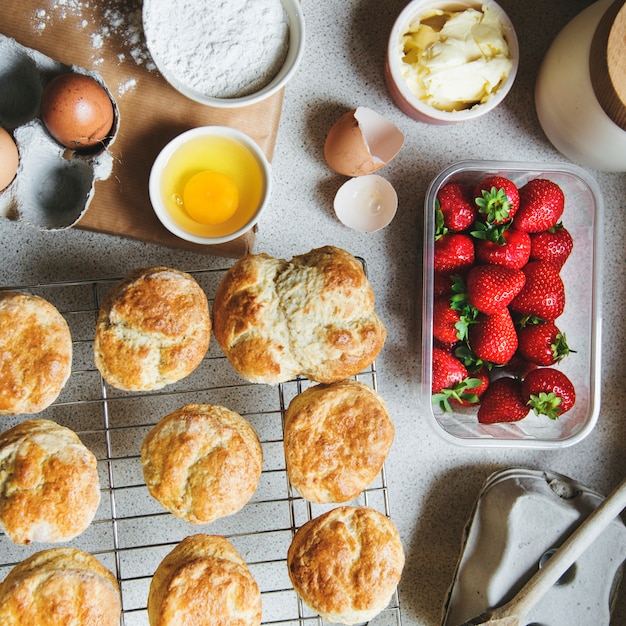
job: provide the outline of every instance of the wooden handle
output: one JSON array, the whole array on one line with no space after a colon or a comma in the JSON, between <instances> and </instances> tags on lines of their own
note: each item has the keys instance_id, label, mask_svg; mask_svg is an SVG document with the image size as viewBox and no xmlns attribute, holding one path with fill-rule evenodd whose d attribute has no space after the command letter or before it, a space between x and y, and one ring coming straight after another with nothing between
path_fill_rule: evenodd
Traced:
<instances>
[{"instance_id":1,"label":"wooden handle","mask_svg":"<svg viewBox=\"0 0 626 626\"><path fill-rule=\"evenodd\" d=\"M588 516L549 559L543 567L538 571L532 577L511 601L491 612L491 617L500 619L514 615L522 616L526 614L557 581L589 546L621 512L626 506L626 479L624 479L602 503Z\"/></svg>"},{"instance_id":2,"label":"wooden handle","mask_svg":"<svg viewBox=\"0 0 626 626\"><path fill-rule=\"evenodd\" d=\"M626 38L626 0L615 0L608 8L602 17L593 37L589 59L589 72L595 95L599 103L609 118L624 130L626 130L626 56L623 49Z\"/></svg>"}]
</instances>

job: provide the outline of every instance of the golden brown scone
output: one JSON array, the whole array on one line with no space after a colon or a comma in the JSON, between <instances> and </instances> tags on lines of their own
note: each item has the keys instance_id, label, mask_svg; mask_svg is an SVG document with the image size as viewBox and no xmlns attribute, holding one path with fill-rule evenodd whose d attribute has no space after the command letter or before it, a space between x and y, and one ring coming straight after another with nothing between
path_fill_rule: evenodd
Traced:
<instances>
[{"instance_id":1,"label":"golden brown scone","mask_svg":"<svg viewBox=\"0 0 626 626\"><path fill-rule=\"evenodd\" d=\"M350 379L336 383L316 385L307 389L292 399L285 414L284 447L288 477L294 488L306 499L318 503L343 503L357 497L374 479L379 472L388 454L394 439L394 427L382 398L378 393L363 383Z\"/></svg>"},{"instance_id":2,"label":"golden brown scone","mask_svg":"<svg viewBox=\"0 0 626 626\"><path fill-rule=\"evenodd\" d=\"M256 432L242 416L224 407L213 405L189 404L164 417L150 430L142 445L141 456L144 478L150 494L165 508L178 517L195 524L207 523L239 511L252 497L261 475L263 460L262 448Z\"/></svg>"},{"instance_id":3,"label":"golden brown scone","mask_svg":"<svg viewBox=\"0 0 626 626\"><path fill-rule=\"evenodd\" d=\"M121 604L118 584L112 573L90 554L74 548L54 548L36 553L15 565L0 586L0 625L5 626L68 626L72 625L89 626L120 626Z\"/></svg>"},{"instance_id":4,"label":"golden brown scone","mask_svg":"<svg viewBox=\"0 0 626 626\"><path fill-rule=\"evenodd\" d=\"M295 257L290 262L263 254L245 256L231 267L219 285L213 305L214 334L222 349L236 371L246 379L253 382L275 384L302 375L316 382L328 383L349 378L371 364L382 349L386 336L386 330L374 311L374 293L361 265L350 253L336 247L326 246Z\"/></svg>"},{"instance_id":5,"label":"golden brown scone","mask_svg":"<svg viewBox=\"0 0 626 626\"><path fill-rule=\"evenodd\" d=\"M136 391L155 390L186 377L200 364L209 346L211 330L211 322L206 294L192 276L184 272L164 267L137 269L116 285L107 295L99 313L94 342L95 363L105 380L119 389Z\"/></svg>"},{"instance_id":6,"label":"golden brown scone","mask_svg":"<svg viewBox=\"0 0 626 626\"><path fill-rule=\"evenodd\" d=\"M69 328L64 318L56 308L42 297L27 293L12 291L0 291L0 414L28 414L40 412L51 404L58 396L70 376L72 361L72 340Z\"/></svg>"},{"instance_id":7,"label":"golden brown scone","mask_svg":"<svg viewBox=\"0 0 626 626\"><path fill-rule=\"evenodd\" d=\"M287 561L289 574L293 587L307 605L327 621L351 624L370 620L388 605L400 579L404 564L404 553L397 529L390 519L372 508L343 506L334 509L307 522L296 532L288 551Z\"/></svg>"},{"instance_id":8,"label":"golden brown scone","mask_svg":"<svg viewBox=\"0 0 626 626\"><path fill-rule=\"evenodd\" d=\"M232 544L225 537L200 534L185 537L160 563L151 582L148 599L148 615L150 626L164 626L186 624L209 624L221 626L257 626L261 623L262 613L261 595L257 584L244 561Z\"/></svg>"},{"instance_id":9,"label":"golden brown scone","mask_svg":"<svg viewBox=\"0 0 626 626\"><path fill-rule=\"evenodd\" d=\"M39 419L26 421L0 434L0 523L9 538L17 544L28 544L32 542L53 542L68 541L86 530L95 516L100 500L100 487L96 458L73 431L48 420Z\"/></svg>"}]
</instances>

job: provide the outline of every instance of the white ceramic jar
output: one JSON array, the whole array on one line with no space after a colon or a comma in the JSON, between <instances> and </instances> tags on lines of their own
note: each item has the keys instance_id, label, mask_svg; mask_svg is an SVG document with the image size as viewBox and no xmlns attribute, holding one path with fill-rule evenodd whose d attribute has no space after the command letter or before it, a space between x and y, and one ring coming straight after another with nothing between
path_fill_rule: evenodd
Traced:
<instances>
[{"instance_id":1,"label":"white ceramic jar","mask_svg":"<svg viewBox=\"0 0 626 626\"><path fill-rule=\"evenodd\" d=\"M551 45L543 60L536 83L535 102L539 121L550 142L566 157L586 167L604 171L626 171L626 74L623 59L626 54L626 0L600 0L584 10L565 26Z\"/></svg>"}]
</instances>

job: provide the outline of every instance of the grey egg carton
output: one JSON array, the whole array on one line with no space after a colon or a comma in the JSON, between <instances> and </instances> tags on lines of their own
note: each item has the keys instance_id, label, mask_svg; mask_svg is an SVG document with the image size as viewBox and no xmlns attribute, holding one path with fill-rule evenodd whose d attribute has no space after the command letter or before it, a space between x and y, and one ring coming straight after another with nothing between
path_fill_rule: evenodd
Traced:
<instances>
[{"instance_id":1,"label":"grey egg carton","mask_svg":"<svg viewBox=\"0 0 626 626\"><path fill-rule=\"evenodd\" d=\"M566 476L548 471L515 468L495 473L484 483L465 531L464 543L454 578L444 605L442 626L456 626L510 600L523 585L561 543L603 499L601 495ZM626 558L626 527L618 516L523 619L523 624L546 626L609 625Z\"/></svg>"},{"instance_id":2,"label":"grey egg carton","mask_svg":"<svg viewBox=\"0 0 626 626\"><path fill-rule=\"evenodd\" d=\"M115 101L99 73L74 65L67 65L54 60L38 51L21 45L13 39L0 34L0 125L12 134L18 149L19 165L15 178L7 188L0 192L0 216L12 220L26 223L43 230L59 230L71 227L77 223L87 209L94 195L95 182L110 177L114 160L109 149L115 138L119 127L119 111ZM57 75L66 72L83 73L93 78L105 88L114 106L114 125L104 145L95 153L83 153L70 150L57 142L47 131L40 117L40 105L45 84Z\"/></svg>"}]
</instances>

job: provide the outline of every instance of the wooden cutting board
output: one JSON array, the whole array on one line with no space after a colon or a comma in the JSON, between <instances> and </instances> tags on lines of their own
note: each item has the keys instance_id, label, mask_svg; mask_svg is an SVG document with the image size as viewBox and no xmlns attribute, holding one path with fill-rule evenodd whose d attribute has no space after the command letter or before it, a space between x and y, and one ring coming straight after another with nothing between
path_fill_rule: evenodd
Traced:
<instances>
[{"instance_id":1,"label":"wooden cutting board","mask_svg":"<svg viewBox=\"0 0 626 626\"><path fill-rule=\"evenodd\" d=\"M156 218L149 201L148 182L151 165L162 147L175 136L190 128L206 125L227 125L245 132L257 142L271 162L283 100L283 91L256 105L234 109L216 109L196 103L181 95L165 81L155 68L146 49L141 28L141 1L131 0L123 3L103 2L83 3L77 0L4 0L0 32L62 63L80 66L100 73L117 103L120 115L119 131L110 149L114 159L113 172L107 180L97 181L92 203L75 227L214 255L235 258L252 251L255 238L254 229L233 241L211 247L187 242L169 233Z\"/></svg>"}]
</instances>

